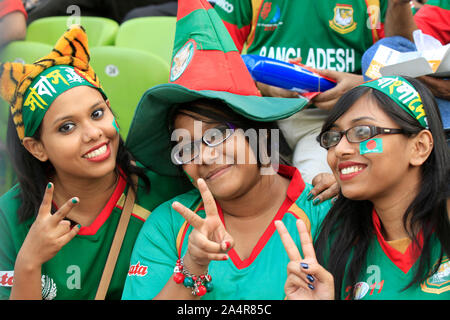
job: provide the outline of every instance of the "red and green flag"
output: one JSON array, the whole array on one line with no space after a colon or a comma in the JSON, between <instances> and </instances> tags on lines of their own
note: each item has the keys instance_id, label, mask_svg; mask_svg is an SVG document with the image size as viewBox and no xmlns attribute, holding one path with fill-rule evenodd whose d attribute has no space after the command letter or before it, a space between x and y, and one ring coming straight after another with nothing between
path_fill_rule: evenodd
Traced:
<instances>
[{"instance_id":1,"label":"red and green flag","mask_svg":"<svg viewBox=\"0 0 450 320\"><path fill-rule=\"evenodd\" d=\"M241 95L252 95L259 96L260 94L239 53L221 19L208 2L204 0L186 0L178 2L178 12L172 64L170 71L170 82L181 85L194 90L212 90L225 91Z\"/></svg>"}]
</instances>

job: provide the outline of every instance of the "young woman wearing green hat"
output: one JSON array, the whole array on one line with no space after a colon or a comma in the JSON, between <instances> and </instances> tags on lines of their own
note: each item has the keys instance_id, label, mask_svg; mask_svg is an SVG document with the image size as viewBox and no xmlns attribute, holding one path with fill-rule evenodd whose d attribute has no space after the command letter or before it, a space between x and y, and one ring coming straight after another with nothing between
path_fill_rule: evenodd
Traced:
<instances>
[{"instance_id":1,"label":"young woman wearing green hat","mask_svg":"<svg viewBox=\"0 0 450 320\"><path fill-rule=\"evenodd\" d=\"M311 233L315 235L321 220L330 208L330 201L312 201L312 186L304 182L298 169L281 164L276 152L279 147L278 131L273 122L290 116L306 106L307 100L302 98L290 99L261 96L223 24L214 9L205 0L180 0L178 4L178 18L173 62L168 83L151 88L144 94L137 108L127 139L127 147L140 162L158 172L177 177L182 181L190 179L195 189L168 201L154 210L143 227L136 241L122 299L283 299L288 257L276 232L273 221L281 218L291 228L295 228L295 222L299 217L305 220Z\"/></svg>"},{"instance_id":2,"label":"young woman wearing green hat","mask_svg":"<svg viewBox=\"0 0 450 320\"><path fill-rule=\"evenodd\" d=\"M341 188L338 199L325 219L313 248L311 240L300 221L299 230L305 257L300 256L295 245L281 222L276 224L291 260L287 268L286 295L290 299L450 299L450 230L448 202L449 198L450 151L445 141L440 115L432 95L426 87L415 79L391 76L368 82L353 89L342 97L325 123L319 137L321 145L328 150L328 162Z\"/></svg>"},{"instance_id":3,"label":"young woman wearing green hat","mask_svg":"<svg viewBox=\"0 0 450 320\"><path fill-rule=\"evenodd\" d=\"M330 208L330 200L315 205L307 197L313 187L303 181L297 169L277 162L275 158L277 138L273 123L253 121L241 115L223 102L212 99L199 99L175 105L168 115L169 126L172 138L172 165L178 167L180 173L190 178L196 189L166 202L154 211L143 228L136 242L124 291L123 299L195 299L201 297L205 299L284 299L283 286L286 275L285 265L288 258L276 233L273 221L280 219L292 228L299 217L305 220L311 233L315 234L321 221Z\"/></svg>"},{"instance_id":4,"label":"young woman wearing green hat","mask_svg":"<svg viewBox=\"0 0 450 320\"><path fill-rule=\"evenodd\" d=\"M172 183L174 179L162 177L133 162L120 136L115 118L97 77L89 64L89 54L86 34L80 26L74 26L63 35L50 54L31 65L11 63L0 64L0 93L11 105L7 144L18 178L18 184L0 198L0 299L119 299L122 292L132 248L141 226L152 210L159 204L185 190ZM127 232L119 238L118 228ZM97 291L102 278L101 291ZM122 216L129 218L122 221Z\"/></svg>"}]
</instances>

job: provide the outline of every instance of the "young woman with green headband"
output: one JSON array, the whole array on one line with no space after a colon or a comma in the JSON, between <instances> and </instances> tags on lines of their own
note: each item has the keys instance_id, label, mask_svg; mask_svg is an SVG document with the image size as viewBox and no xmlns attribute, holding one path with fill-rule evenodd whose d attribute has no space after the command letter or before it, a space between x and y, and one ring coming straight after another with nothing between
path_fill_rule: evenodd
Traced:
<instances>
[{"instance_id":1,"label":"young woman with green headband","mask_svg":"<svg viewBox=\"0 0 450 320\"><path fill-rule=\"evenodd\" d=\"M325 123L318 138L322 146L328 150L328 162L341 188L338 199L323 222L320 233L313 244L300 221L299 231L305 256L301 257L282 223L277 221L277 227L292 261L288 265L288 277L285 288L288 299L450 299L450 225L447 205L449 198L450 151L445 141L440 115L432 95L426 87L415 79L391 76L368 82L353 89L341 98Z\"/></svg>"},{"instance_id":2,"label":"young woman with green headband","mask_svg":"<svg viewBox=\"0 0 450 320\"><path fill-rule=\"evenodd\" d=\"M297 218L304 219L311 233L315 235L321 222L332 204L321 191L322 201L313 201L313 186L304 182L297 168L282 164L279 155L281 140L274 121L286 118L306 106L306 99L300 98L291 99L261 96L223 24L214 9L204 0L179 0L173 63L170 74L170 82L150 88L141 99L127 137L127 145L139 161L157 171L177 176L182 180L190 179L195 188L160 205L145 223L136 241L122 299L216 299L285 299L283 287L288 259L272 221L282 219L289 228L294 228Z\"/></svg>"},{"instance_id":3,"label":"young woman with green headband","mask_svg":"<svg viewBox=\"0 0 450 320\"><path fill-rule=\"evenodd\" d=\"M132 157L125 147L108 100L95 73L89 65L89 53L86 34L80 26L73 26L60 39L50 54L31 65L11 63L0 64L0 94L11 106L7 144L18 178L18 184L0 198L0 298L5 299L120 299L133 245L139 231L151 210L164 201L185 190L172 183L172 179L163 177L143 168L140 164L132 161ZM126 232L121 239L115 236L118 225ZM130 194L135 194L135 201L126 206ZM108 279L102 285L102 291L98 291L100 279ZM108 273L104 272L107 257L108 261ZM122 224L122 216L126 216L129 220ZM109 248L119 239L113 250Z\"/></svg>"}]
</instances>

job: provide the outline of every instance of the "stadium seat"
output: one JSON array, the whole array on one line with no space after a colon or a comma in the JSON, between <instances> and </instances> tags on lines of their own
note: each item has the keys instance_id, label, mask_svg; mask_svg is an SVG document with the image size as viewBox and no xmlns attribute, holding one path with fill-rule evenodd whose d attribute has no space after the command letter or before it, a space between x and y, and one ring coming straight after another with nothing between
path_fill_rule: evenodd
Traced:
<instances>
[{"instance_id":1,"label":"stadium seat","mask_svg":"<svg viewBox=\"0 0 450 320\"><path fill-rule=\"evenodd\" d=\"M53 50L51 45L36 42L20 41L15 41L10 43L1 51L0 56L0 62L15 62L26 63L30 64L42 57L48 54Z\"/></svg>"},{"instance_id":2,"label":"stadium seat","mask_svg":"<svg viewBox=\"0 0 450 320\"><path fill-rule=\"evenodd\" d=\"M115 47L95 47L91 49L91 64L97 74L106 93L110 101L112 109L116 115L122 137L126 138L134 113L135 108L144 92L149 88L158 84L167 83L169 76L169 69L167 64L160 58L147 52L135 49Z\"/></svg>"},{"instance_id":3,"label":"stadium seat","mask_svg":"<svg viewBox=\"0 0 450 320\"><path fill-rule=\"evenodd\" d=\"M170 65L171 63L173 44L175 33L176 17L143 17L129 20L120 25L115 41L115 45L119 47L125 47L143 50L154 54L160 57Z\"/></svg>"},{"instance_id":4,"label":"stadium seat","mask_svg":"<svg viewBox=\"0 0 450 320\"><path fill-rule=\"evenodd\" d=\"M15 176L13 168L6 151L6 140L7 122L8 118L9 110L8 106L6 102L0 99L0 196L7 191L14 185L15 181Z\"/></svg>"},{"instance_id":5,"label":"stadium seat","mask_svg":"<svg viewBox=\"0 0 450 320\"><path fill-rule=\"evenodd\" d=\"M95 46L114 45L114 42L119 26L117 22L111 19L100 17L84 16L80 17L66 16L57 16L53 17L45 17L31 22L27 29L26 41L32 41L45 43L53 46L65 30L69 28L71 24L78 23L84 27L88 36L89 46L91 48Z\"/></svg>"}]
</instances>

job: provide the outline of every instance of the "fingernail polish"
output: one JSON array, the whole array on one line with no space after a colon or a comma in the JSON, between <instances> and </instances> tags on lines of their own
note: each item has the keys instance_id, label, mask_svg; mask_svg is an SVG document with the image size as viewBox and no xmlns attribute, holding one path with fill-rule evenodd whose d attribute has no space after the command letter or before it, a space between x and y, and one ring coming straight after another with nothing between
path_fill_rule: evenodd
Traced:
<instances>
[{"instance_id":1,"label":"fingernail polish","mask_svg":"<svg viewBox=\"0 0 450 320\"><path fill-rule=\"evenodd\" d=\"M312 284L308 284L308 287L312 290L316 289L315 288Z\"/></svg>"},{"instance_id":2,"label":"fingernail polish","mask_svg":"<svg viewBox=\"0 0 450 320\"><path fill-rule=\"evenodd\" d=\"M309 191L307 198L307 200L311 200L315 197L314 194L313 194L310 192Z\"/></svg>"},{"instance_id":3,"label":"fingernail polish","mask_svg":"<svg viewBox=\"0 0 450 320\"><path fill-rule=\"evenodd\" d=\"M223 258L224 262L226 260L228 260L228 256L224 256Z\"/></svg>"},{"instance_id":4,"label":"fingernail polish","mask_svg":"<svg viewBox=\"0 0 450 320\"><path fill-rule=\"evenodd\" d=\"M52 183L49 182L47 185L47 187L49 190L52 186Z\"/></svg>"},{"instance_id":5,"label":"fingernail polish","mask_svg":"<svg viewBox=\"0 0 450 320\"><path fill-rule=\"evenodd\" d=\"M300 264L303 269L308 269L309 267L310 266L306 263L301 262Z\"/></svg>"},{"instance_id":6,"label":"fingernail polish","mask_svg":"<svg viewBox=\"0 0 450 320\"><path fill-rule=\"evenodd\" d=\"M79 203L77 202L79 201L75 198L72 198L72 200L71 200L73 204Z\"/></svg>"},{"instance_id":7,"label":"fingernail polish","mask_svg":"<svg viewBox=\"0 0 450 320\"><path fill-rule=\"evenodd\" d=\"M226 249L229 249L231 245L230 242L226 241L225 243L226 245Z\"/></svg>"},{"instance_id":8,"label":"fingernail polish","mask_svg":"<svg viewBox=\"0 0 450 320\"><path fill-rule=\"evenodd\" d=\"M320 199L318 198L317 198L313 200L313 204L314 206L320 203Z\"/></svg>"},{"instance_id":9,"label":"fingernail polish","mask_svg":"<svg viewBox=\"0 0 450 320\"><path fill-rule=\"evenodd\" d=\"M82 226L81 225L81 224L78 224L77 226L80 230Z\"/></svg>"},{"instance_id":10,"label":"fingernail polish","mask_svg":"<svg viewBox=\"0 0 450 320\"><path fill-rule=\"evenodd\" d=\"M314 282L315 279L314 278L312 275L309 274L306 276L307 278L310 282Z\"/></svg>"}]
</instances>

